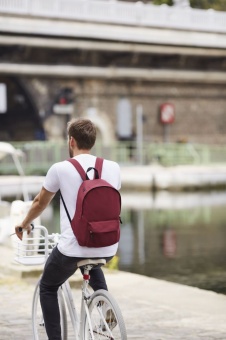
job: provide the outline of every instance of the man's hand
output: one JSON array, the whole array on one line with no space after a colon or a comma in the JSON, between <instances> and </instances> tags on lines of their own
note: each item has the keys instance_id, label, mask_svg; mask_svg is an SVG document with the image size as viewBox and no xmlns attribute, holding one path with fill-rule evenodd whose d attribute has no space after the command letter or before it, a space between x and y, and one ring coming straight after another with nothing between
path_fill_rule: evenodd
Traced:
<instances>
[{"instance_id":1,"label":"man's hand","mask_svg":"<svg viewBox=\"0 0 226 340\"><path fill-rule=\"evenodd\" d=\"M38 217L51 201L55 194L55 193L50 192L48 191L43 187L40 192L34 199L32 204L25 218L21 223L21 224L15 227L15 233L20 240L22 240L24 231L27 231L28 236L29 235L32 229L32 224L30 224L31 221L35 221L33 220Z\"/></svg>"},{"instance_id":2,"label":"man's hand","mask_svg":"<svg viewBox=\"0 0 226 340\"><path fill-rule=\"evenodd\" d=\"M34 227L32 224L30 225L25 226L27 227L23 227L20 225L15 227L15 233L20 240L22 240L23 236L23 232L26 231L27 231L28 236L29 235L31 231Z\"/></svg>"}]
</instances>

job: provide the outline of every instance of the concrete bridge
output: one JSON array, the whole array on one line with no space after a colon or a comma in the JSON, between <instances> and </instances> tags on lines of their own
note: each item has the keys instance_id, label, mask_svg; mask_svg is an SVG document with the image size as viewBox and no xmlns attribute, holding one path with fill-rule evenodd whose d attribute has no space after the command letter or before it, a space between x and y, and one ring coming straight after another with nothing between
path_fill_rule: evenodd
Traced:
<instances>
[{"instance_id":1,"label":"concrete bridge","mask_svg":"<svg viewBox=\"0 0 226 340\"><path fill-rule=\"evenodd\" d=\"M146 122L144 126L144 138L152 142L160 141L165 137L172 141L185 141L217 143L224 143L226 128L225 108L226 64L226 12L206 11L183 7L157 6L141 3L99 0L48 0L20 0L16 1L6 0L0 2L0 83L7 85L7 108L0 116L0 139L8 140L41 139L45 137L52 139L62 139L67 120L72 116L89 116L94 120L99 128L101 138L107 145L116 139L131 140L136 134L136 113L138 105L142 105ZM159 122L159 109L161 105L169 102L174 106L176 114L175 123L170 126L171 132L167 131ZM126 117L122 118L122 112L126 112Z\"/></svg>"}]
</instances>

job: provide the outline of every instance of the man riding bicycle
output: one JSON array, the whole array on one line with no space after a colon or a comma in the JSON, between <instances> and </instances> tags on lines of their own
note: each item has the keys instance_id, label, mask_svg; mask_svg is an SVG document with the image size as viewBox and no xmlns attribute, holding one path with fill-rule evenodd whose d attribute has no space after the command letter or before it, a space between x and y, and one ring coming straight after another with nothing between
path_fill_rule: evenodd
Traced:
<instances>
[{"instance_id":1,"label":"man riding bicycle","mask_svg":"<svg viewBox=\"0 0 226 340\"><path fill-rule=\"evenodd\" d=\"M42 308L46 330L49 340L61 340L60 315L57 297L58 288L77 270L77 262L87 258L105 258L108 262L115 254L118 247L118 243L104 247L91 248L80 246L73 232L65 209L61 200L60 205L60 221L61 237L58 244L51 253L46 263L40 283L40 300ZM25 229L29 233L31 228L30 225L34 219L38 217L48 205L59 190L60 190L66 204L69 215L74 217L77 196L82 180L79 174L69 161L62 161L52 165L48 171L41 190L34 200L31 207L22 223L15 227L16 234L22 240L22 234L20 228ZM96 129L94 125L90 120L83 119L69 121L67 130L69 153L70 157L76 159L85 171L90 167L95 167L96 157L90 153L96 139ZM118 190L121 186L120 169L118 164L104 159L101 178L105 180ZM108 290L103 272L100 267L95 267L90 272L90 285L94 291L101 289Z\"/></svg>"}]
</instances>

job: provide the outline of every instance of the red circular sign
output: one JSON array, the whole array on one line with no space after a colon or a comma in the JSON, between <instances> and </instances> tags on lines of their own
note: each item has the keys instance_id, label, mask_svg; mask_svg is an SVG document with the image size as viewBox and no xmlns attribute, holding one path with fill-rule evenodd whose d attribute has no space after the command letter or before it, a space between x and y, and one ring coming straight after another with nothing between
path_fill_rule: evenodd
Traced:
<instances>
[{"instance_id":1,"label":"red circular sign","mask_svg":"<svg viewBox=\"0 0 226 340\"><path fill-rule=\"evenodd\" d=\"M160 106L160 120L162 124L172 124L175 120L175 108L173 104L169 103L165 103Z\"/></svg>"}]
</instances>

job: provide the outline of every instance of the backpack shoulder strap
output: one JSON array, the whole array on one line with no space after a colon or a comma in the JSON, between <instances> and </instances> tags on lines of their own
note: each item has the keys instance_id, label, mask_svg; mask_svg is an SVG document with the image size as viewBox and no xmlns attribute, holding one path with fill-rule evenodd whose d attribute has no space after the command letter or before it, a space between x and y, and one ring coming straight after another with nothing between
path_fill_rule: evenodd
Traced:
<instances>
[{"instance_id":1,"label":"backpack shoulder strap","mask_svg":"<svg viewBox=\"0 0 226 340\"><path fill-rule=\"evenodd\" d=\"M86 179L86 174L84 170L78 161L73 158L71 158L67 160L76 168L76 169L80 175L83 181L87 180Z\"/></svg>"},{"instance_id":2,"label":"backpack shoulder strap","mask_svg":"<svg viewBox=\"0 0 226 340\"><path fill-rule=\"evenodd\" d=\"M71 224L71 217L70 216L67 208L65 202L61 193L60 191L60 196L62 200L66 213L68 218Z\"/></svg>"},{"instance_id":3,"label":"backpack shoulder strap","mask_svg":"<svg viewBox=\"0 0 226 340\"><path fill-rule=\"evenodd\" d=\"M96 159L95 166L96 170L98 171L99 177L100 178L101 178L102 168L104 159L102 158L97 157Z\"/></svg>"},{"instance_id":4,"label":"backpack shoulder strap","mask_svg":"<svg viewBox=\"0 0 226 340\"><path fill-rule=\"evenodd\" d=\"M66 160L69 161L76 169L80 175L83 181L87 180L86 179L86 174L84 170L78 161L72 158ZM72 221L70 216L65 202L61 193L60 191L60 196L62 200L67 216L71 224L71 220Z\"/></svg>"}]
</instances>

